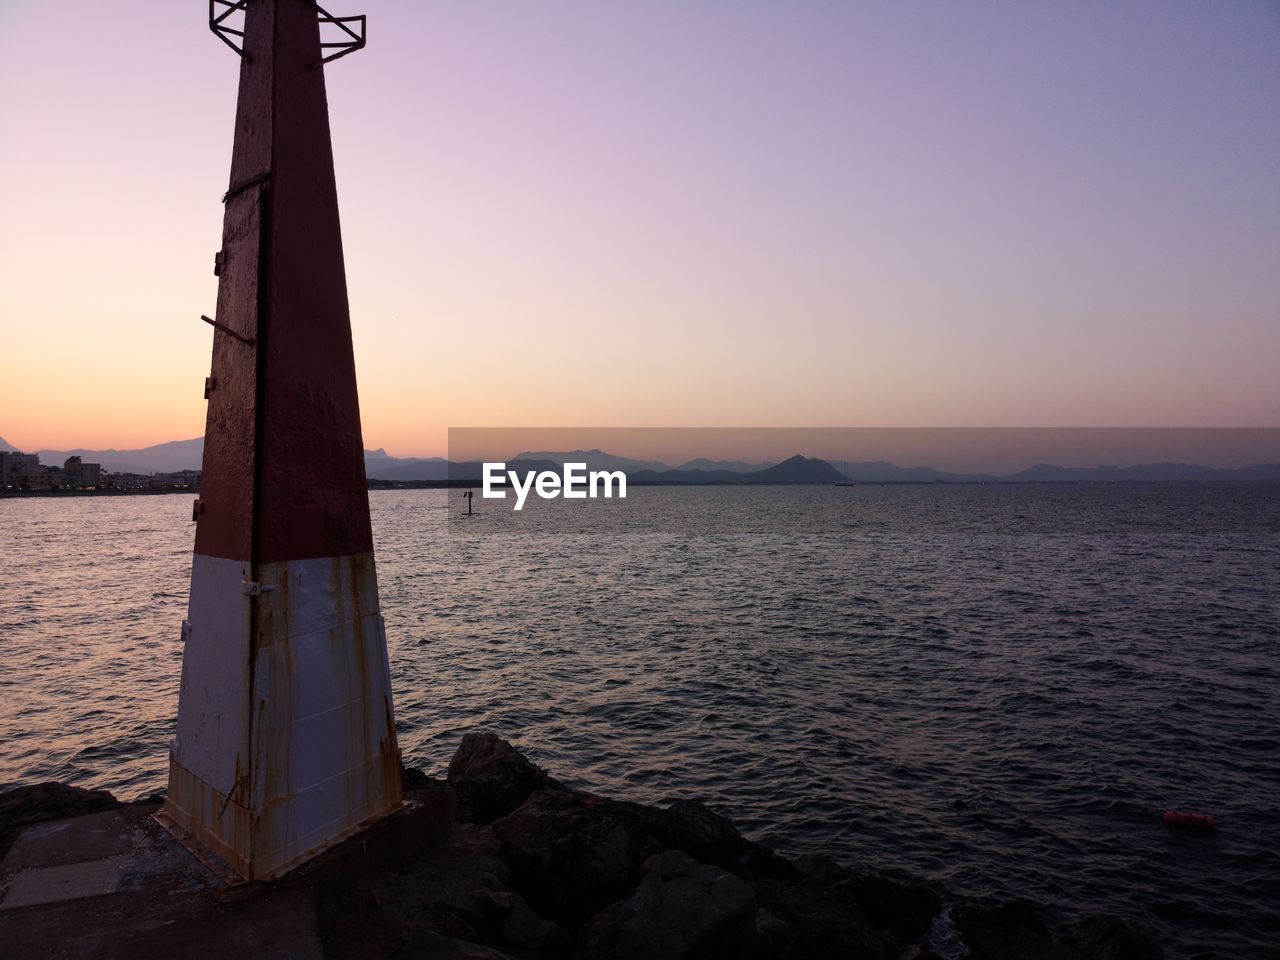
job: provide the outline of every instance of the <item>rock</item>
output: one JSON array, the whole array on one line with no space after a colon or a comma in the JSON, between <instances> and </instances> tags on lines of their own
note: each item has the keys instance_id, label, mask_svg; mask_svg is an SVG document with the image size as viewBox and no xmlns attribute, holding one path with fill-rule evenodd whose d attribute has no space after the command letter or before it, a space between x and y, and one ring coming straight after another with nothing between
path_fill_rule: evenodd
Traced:
<instances>
[{"instance_id":1,"label":"rock","mask_svg":"<svg viewBox=\"0 0 1280 960\"><path fill-rule=\"evenodd\" d=\"M347 882L316 892L316 921L324 955L342 957L346 960L384 960L395 955L408 935L406 923L383 908L369 884L361 882Z\"/></svg>"},{"instance_id":2,"label":"rock","mask_svg":"<svg viewBox=\"0 0 1280 960\"><path fill-rule=\"evenodd\" d=\"M1063 938L1063 942L1078 951L1090 960L1163 960L1163 949L1150 930L1139 922L1111 916L1091 916L1070 925Z\"/></svg>"},{"instance_id":3,"label":"rock","mask_svg":"<svg viewBox=\"0 0 1280 960\"><path fill-rule=\"evenodd\" d=\"M466 734L449 764L446 783L455 791L455 815L463 822L488 824L515 810L537 791L545 789L559 789L560 785L500 737L490 733Z\"/></svg>"},{"instance_id":4,"label":"rock","mask_svg":"<svg viewBox=\"0 0 1280 960\"><path fill-rule=\"evenodd\" d=\"M749 885L718 867L700 864L681 851L670 850L650 857L644 864L644 876L637 888L623 901L607 908L582 927L574 960L684 960L742 956L753 939L755 929L756 901Z\"/></svg>"},{"instance_id":5,"label":"rock","mask_svg":"<svg viewBox=\"0 0 1280 960\"><path fill-rule=\"evenodd\" d=\"M1055 943L1050 939L1033 934L1027 931L988 927L965 930L962 935L963 942L969 948L969 960L1081 960L1082 955L1073 949Z\"/></svg>"},{"instance_id":6,"label":"rock","mask_svg":"<svg viewBox=\"0 0 1280 960\"><path fill-rule=\"evenodd\" d=\"M944 960L941 956L929 949L919 945L911 944L903 947L898 960Z\"/></svg>"},{"instance_id":7,"label":"rock","mask_svg":"<svg viewBox=\"0 0 1280 960\"><path fill-rule=\"evenodd\" d=\"M444 781L429 776L422 769L407 766L402 768L402 788L406 791L414 791L440 789L446 785Z\"/></svg>"},{"instance_id":8,"label":"rock","mask_svg":"<svg viewBox=\"0 0 1280 960\"><path fill-rule=\"evenodd\" d=\"M846 879L850 876L849 870L825 854L812 852L803 854L796 858L795 865L806 878L823 886L830 886Z\"/></svg>"},{"instance_id":9,"label":"rock","mask_svg":"<svg viewBox=\"0 0 1280 960\"><path fill-rule=\"evenodd\" d=\"M1013 931L1022 931L1048 938L1048 930L1035 906L1027 901L1015 900L994 907L970 902L960 904L952 912L953 923L959 930L972 925L981 925Z\"/></svg>"},{"instance_id":10,"label":"rock","mask_svg":"<svg viewBox=\"0 0 1280 960\"><path fill-rule=\"evenodd\" d=\"M743 838L731 821L713 811L700 802L692 800L678 800L668 804L667 811L670 815L671 845L701 863L716 865L731 870L737 865L745 849Z\"/></svg>"},{"instance_id":11,"label":"rock","mask_svg":"<svg viewBox=\"0 0 1280 960\"><path fill-rule=\"evenodd\" d=\"M847 898L814 884L802 881L764 878L752 883L759 907L786 925L786 938L779 952L769 954L782 960L897 960L900 948L892 938L874 929Z\"/></svg>"},{"instance_id":12,"label":"rock","mask_svg":"<svg viewBox=\"0 0 1280 960\"><path fill-rule=\"evenodd\" d=\"M970 952L970 960L1081 960L1081 955L1071 948L1054 943L1049 937L1047 929L1036 908L1025 901L1014 901L994 908L968 903L959 905L951 911L953 923Z\"/></svg>"},{"instance_id":13,"label":"rock","mask_svg":"<svg viewBox=\"0 0 1280 960\"><path fill-rule=\"evenodd\" d=\"M103 790L89 790L55 782L48 782L16 788L0 793L0 859L4 856L21 830L31 824L52 820L64 819L116 808L122 805L113 795Z\"/></svg>"},{"instance_id":14,"label":"rock","mask_svg":"<svg viewBox=\"0 0 1280 960\"><path fill-rule=\"evenodd\" d=\"M550 789L539 791L516 811L493 824L493 830L502 843L502 855L512 871L514 888L525 896L539 913L574 928L612 902L621 900L639 882L642 866L649 857L668 848L669 823L664 811L571 791Z\"/></svg>"},{"instance_id":15,"label":"rock","mask_svg":"<svg viewBox=\"0 0 1280 960\"><path fill-rule=\"evenodd\" d=\"M797 858L796 867L807 880L848 898L876 929L890 932L904 941L918 941L928 933L934 918L941 912L941 900L935 893L919 883L902 882L875 872L850 870L823 853L806 853Z\"/></svg>"},{"instance_id":16,"label":"rock","mask_svg":"<svg viewBox=\"0 0 1280 960\"><path fill-rule=\"evenodd\" d=\"M694 860L736 870L745 843L729 821L695 801L678 801L663 809L558 788L539 791L514 812L492 824L503 845L503 856L513 871L515 886L539 911L561 923L575 927L611 903L621 899L640 881L643 864L651 855L667 850L680 850Z\"/></svg>"},{"instance_id":17,"label":"rock","mask_svg":"<svg viewBox=\"0 0 1280 960\"><path fill-rule=\"evenodd\" d=\"M394 956L398 960L514 960L511 955L489 947L428 932L414 935L401 946Z\"/></svg>"},{"instance_id":18,"label":"rock","mask_svg":"<svg viewBox=\"0 0 1280 960\"><path fill-rule=\"evenodd\" d=\"M501 930L502 941L513 946L527 948L539 956L559 956L567 954L573 945L573 938L560 926L534 913L525 900L514 894L507 894L498 900L499 905L506 911L506 917Z\"/></svg>"},{"instance_id":19,"label":"rock","mask_svg":"<svg viewBox=\"0 0 1280 960\"><path fill-rule=\"evenodd\" d=\"M847 895L875 928L888 931L905 941L912 942L920 940L929 930L934 919L941 912L941 900L934 892L920 884L900 882L880 874L870 873L852 874L835 885L834 889Z\"/></svg>"},{"instance_id":20,"label":"rock","mask_svg":"<svg viewBox=\"0 0 1280 960\"><path fill-rule=\"evenodd\" d=\"M759 879L800 880L803 875L795 863L779 855L770 848L761 844L747 841L738 866L738 872L750 879Z\"/></svg>"},{"instance_id":21,"label":"rock","mask_svg":"<svg viewBox=\"0 0 1280 960\"><path fill-rule=\"evenodd\" d=\"M568 932L534 913L527 902L509 889L510 871L499 856L500 844L489 827L459 823L442 844L424 854L410 869L368 877L361 888L342 878L330 885L321 904L320 921L327 952L343 957L390 929L396 940L416 947L406 955L431 956L426 946L439 936L520 956L556 957L566 955L573 944ZM451 946L443 956L468 956Z\"/></svg>"},{"instance_id":22,"label":"rock","mask_svg":"<svg viewBox=\"0 0 1280 960\"><path fill-rule=\"evenodd\" d=\"M760 959L781 957L785 951L791 936L790 929L784 921L767 910L757 909L755 918L754 945L748 956Z\"/></svg>"}]
</instances>

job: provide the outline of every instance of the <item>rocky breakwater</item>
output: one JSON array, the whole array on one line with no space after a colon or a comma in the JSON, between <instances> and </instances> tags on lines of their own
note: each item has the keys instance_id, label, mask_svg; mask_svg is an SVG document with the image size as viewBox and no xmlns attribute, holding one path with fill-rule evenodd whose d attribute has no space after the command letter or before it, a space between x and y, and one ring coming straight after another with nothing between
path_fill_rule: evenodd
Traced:
<instances>
[{"instance_id":1,"label":"rocky breakwater","mask_svg":"<svg viewBox=\"0 0 1280 960\"><path fill-rule=\"evenodd\" d=\"M532 940L486 942L513 957L571 957L577 960L664 960L679 958L750 958L754 960L887 959L966 955L995 960L1042 957L1100 960L1158 960L1163 951L1142 925L1111 917L1089 917L1054 936L1033 906L949 900L946 912L940 894L921 882L848 868L823 855L810 853L791 860L744 838L730 821L696 800L683 799L652 807L565 787L500 738L489 734L468 734L454 755L444 784L417 777L419 789L449 791L459 831L469 832L492 853L495 880L519 900L520 927L531 929L525 908L542 922Z\"/></svg>"},{"instance_id":2,"label":"rocky breakwater","mask_svg":"<svg viewBox=\"0 0 1280 960\"><path fill-rule=\"evenodd\" d=\"M651 807L565 787L496 735L468 734L440 781L409 770L404 781L412 804L398 827L389 822L277 881L233 894L211 890L201 894L233 930L236 912L251 913L257 901L305 905L316 935L309 952L287 943L281 955L405 960L467 958L471 960L713 960L720 957L753 960L897 960L958 957L1075 960L1157 960L1162 950L1141 925L1110 917L1089 917L1055 934L1029 904L984 904L946 899L924 883L850 868L818 853L790 859L743 838L731 822L693 799ZM0 819L9 808L31 823L34 806L14 793L0 796ZM411 827L424 810L447 821L445 829ZM120 955L134 956L142 933L133 930ZM20 916L0 923L21 934ZM392 848L392 856L372 857L367 850ZM220 955L218 943L203 944L209 956ZM58 809L67 809L68 797L58 793ZM258 944L256 956L277 955Z\"/></svg>"}]
</instances>

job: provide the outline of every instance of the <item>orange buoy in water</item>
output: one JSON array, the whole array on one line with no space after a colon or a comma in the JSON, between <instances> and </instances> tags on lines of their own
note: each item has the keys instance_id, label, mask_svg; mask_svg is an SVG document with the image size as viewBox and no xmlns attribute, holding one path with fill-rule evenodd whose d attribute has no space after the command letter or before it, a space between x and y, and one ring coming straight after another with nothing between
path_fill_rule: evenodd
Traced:
<instances>
[{"instance_id":1,"label":"orange buoy in water","mask_svg":"<svg viewBox=\"0 0 1280 960\"><path fill-rule=\"evenodd\" d=\"M1216 818L1208 814L1169 810L1162 813L1162 819L1165 824L1171 826L1177 826L1192 827L1202 829L1214 829L1216 825Z\"/></svg>"}]
</instances>

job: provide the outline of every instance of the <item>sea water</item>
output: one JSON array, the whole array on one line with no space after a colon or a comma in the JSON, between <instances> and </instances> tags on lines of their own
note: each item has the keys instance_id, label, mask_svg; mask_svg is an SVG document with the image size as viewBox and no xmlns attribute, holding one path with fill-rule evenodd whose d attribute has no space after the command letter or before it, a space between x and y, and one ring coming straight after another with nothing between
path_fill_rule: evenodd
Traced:
<instances>
[{"instance_id":1,"label":"sea water","mask_svg":"<svg viewBox=\"0 0 1280 960\"><path fill-rule=\"evenodd\" d=\"M698 797L733 818L749 836L791 854L818 849L846 861L918 875L957 895L1032 899L1056 921L1098 910L1140 918L1157 930L1170 957L1273 956L1280 932L1280 487L1215 484L990 485L628 488L628 498L512 511L475 498L476 516L464 519L460 491L374 491L370 497L400 739L407 763L441 774L464 731L496 730L566 782L637 801ZM57 779L111 790L126 800L163 790L176 705L193 529L186 496L16 498L0 501L0 784ZM1168 829L1158 819L1168 807L1212 813L1220 827L1209 833Z\"/></svg>"}]
</instances>

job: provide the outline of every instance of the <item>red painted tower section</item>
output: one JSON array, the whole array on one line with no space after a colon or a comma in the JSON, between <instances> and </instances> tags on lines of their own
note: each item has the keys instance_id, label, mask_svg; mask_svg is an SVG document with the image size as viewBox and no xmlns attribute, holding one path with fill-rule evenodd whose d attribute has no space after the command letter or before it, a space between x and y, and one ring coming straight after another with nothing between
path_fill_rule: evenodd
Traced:
<instances>
[{"instance_id":1,"label":"red painted tower section","mask_svg":"<svg viewBox=\"0 0 1280 960\"><path fill-rule=\"evenodd\" d=\"M398 808L401 801L400 766L394 728L384 627L379 609L341 236L328 116L318 7L308 0L252 0L227 6L244 12L239 97L230 183L226 198L206 431L177 730L172 746L167 819L248 878L272 877Z\"/></svg>"}]
</instances>

